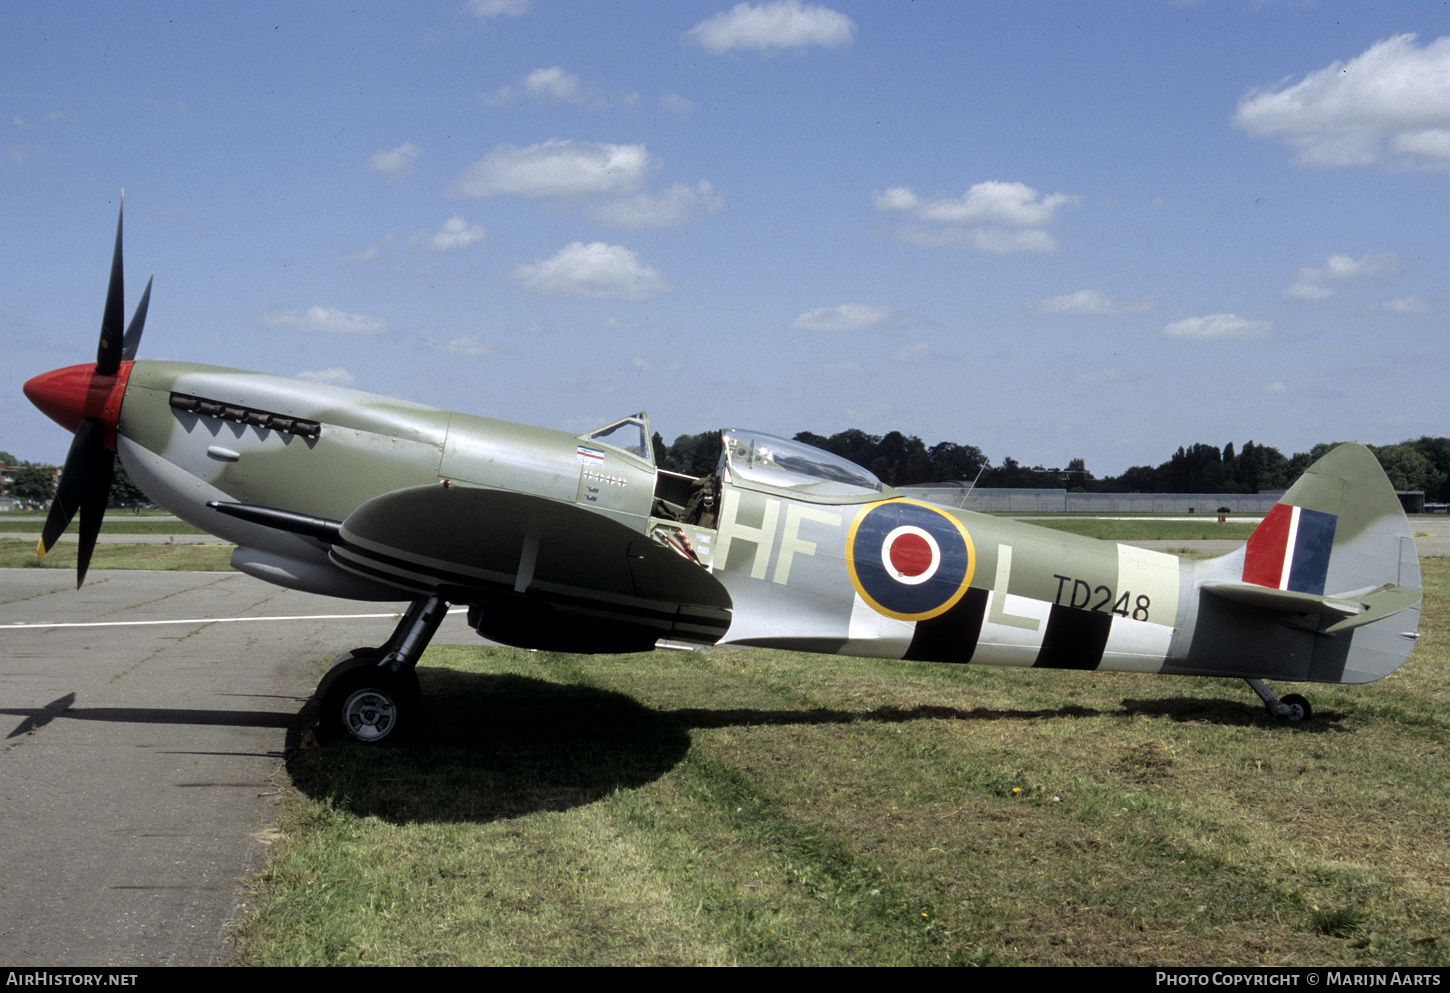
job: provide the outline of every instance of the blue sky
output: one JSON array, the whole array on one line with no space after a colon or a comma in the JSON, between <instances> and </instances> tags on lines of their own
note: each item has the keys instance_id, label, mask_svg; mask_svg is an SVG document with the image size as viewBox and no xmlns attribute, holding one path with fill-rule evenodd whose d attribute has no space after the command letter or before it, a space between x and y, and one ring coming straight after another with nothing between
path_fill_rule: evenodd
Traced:
<instances>
[{"instance_id":1,"label":"blue sky","mask_svg":"<svg viewBox=\"0 0 1450 993\"><path fill-rule=\"evenodd\" d=\"M128 310L151 271L157 277L140 357L189 360L314 378L488 416L581 432L643 408L665 438L726 426L827 434L850 427L979 445L994 460L1060 466L1079 456L1100 476L1168 458L1178 445L1255 441L1291 453L1328 439L1384 443L1450 432L1445 335L1450 128L1450 8L1443 4L806 2L606 3L479 0L462 3L9 3L0 54L4 239L0 239L0 450L59 463L70 440L21 396L26 377L94 355L119 194L125 188Z\"/></svg>"}]
</instances>

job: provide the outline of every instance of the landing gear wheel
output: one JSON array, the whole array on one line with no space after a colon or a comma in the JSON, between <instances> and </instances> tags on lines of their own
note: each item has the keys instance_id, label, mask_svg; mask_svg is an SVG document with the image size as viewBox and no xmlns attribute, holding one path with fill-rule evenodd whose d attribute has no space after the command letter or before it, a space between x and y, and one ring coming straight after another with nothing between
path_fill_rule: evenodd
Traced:
<instances>
[{"instance_id":1,"label":"landing gear wheel","mask_svg":"<svg viewBox=\"0 0 1450 993\"><path fill-rule=\"evenodd\" d=\"M1289 694L1280 698L1280 702L1284 707L1288 708L1288 712L1282 715L1284 719L1295 722L1308 721L1312 716L1312 708L1307 699L1297 694Z\"/></svg>"},{"instance_id":2,"label":"landing gear wheel","mask_svg":"<svg viewBox=\"0 0 1450 993\"><path fill-rule=\"evenodd\" d=\"M396 741L421 723L420 692L415 666L447 612L448 605L437 592L415 599L402 617L389 640L382 647L354 649L338 658L319 683L316 693L320 706L319 724L314 734L322 744L346 735L358 741L373 744Z\"/></svg>"},{"instance_id":3,"label":"landing gear wheel","mask_svg":"<svg viewBox=\"0 0 1450 993\"><path fill-rule=\"evenodd\" d=\"M416 674L412 669L400 674L373 664L363 664L342 672L323 694L318 733L325 741L347 736L367 745L394 742L405 737L417 720L420 691Z\"/></svg>"}]
</instances>

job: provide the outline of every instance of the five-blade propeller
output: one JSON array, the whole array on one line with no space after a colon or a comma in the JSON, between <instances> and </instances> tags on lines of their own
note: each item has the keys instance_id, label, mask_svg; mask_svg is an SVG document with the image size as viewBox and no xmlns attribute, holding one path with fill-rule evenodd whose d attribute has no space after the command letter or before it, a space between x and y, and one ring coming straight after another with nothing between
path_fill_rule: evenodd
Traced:
<instances>
[{"instance_id":1,"label":"five-blade propeller","mask_svg":"<svg viewBox=\"0 0 1450 993\"><path fill-rule=\"evenodd\" d=\"M115 459L115 439L120 397L129 368L121 364L133 360L142 335L152 282L148 283L130 323L123 331L124 283L122 253L122 216L118 216L116 239L95 367L83 382L64 375L70 370L59 370L28 382L26 392L35 400L40 394L54 408L82 415L74 427L75 434L36 552L43 557L54 545L79 510L80 520L77 587L82 585L94 550L108 500ZM47 413L55 414L38 400Z\"/></svg>"}]
</instances>

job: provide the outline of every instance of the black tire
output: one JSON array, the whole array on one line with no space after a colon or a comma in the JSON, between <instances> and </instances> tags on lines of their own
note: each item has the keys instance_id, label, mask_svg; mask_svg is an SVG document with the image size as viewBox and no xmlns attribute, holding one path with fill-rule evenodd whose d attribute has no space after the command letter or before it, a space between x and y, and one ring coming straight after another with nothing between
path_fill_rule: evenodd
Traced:
<instances>
[{"instance_id":1,"label":"black tire","mask_svg":"<svg viewBox=\"0 0 1450 993\"><path fill-rule=\"evenodd\" d=\"M1308 700L1299 694L1289 694L1280 698L1280 703L1289 708L1289 712L1284 715L1284 719L1295 722L1309 721L1312 716L1312 708Z\"/></svg>"},{"instance_id":2,"label":"black tire","mask_svg":"<svg viewBox=\"0 0 1450 993\"><path fill-rule=\"evenodd\" d=\"M373 664L362 664L340 673L322 695L318 735L326 742L346 737L365 744L392 743L406 737L418 720L419 686L415 670L397 673Z\"/></svg>"}]
</instances>

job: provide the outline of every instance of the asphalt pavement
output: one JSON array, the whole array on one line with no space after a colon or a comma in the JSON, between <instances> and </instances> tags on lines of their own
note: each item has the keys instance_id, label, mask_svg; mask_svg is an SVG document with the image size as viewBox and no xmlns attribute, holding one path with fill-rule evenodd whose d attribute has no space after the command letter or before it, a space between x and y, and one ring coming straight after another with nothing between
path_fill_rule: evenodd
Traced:
<instances>
[{"instance_id":1,"label":"asphalt pavement","mask_svg":"<svg viewBox=\"0 0 1450 993\"><path fill-rule=\"evenodd\" d=\"M105 966L222 965L232 960L227 924L246 908L239 881L262 865L274 801L285 781L284 754L298 738L298 715L324 669L318 664L356 646L384 642L402 605L355 603L279 589L237 573L191 573L93 570L81 591L63 570L0 569L0 840L0 963L11 966ZM478 642L459 614L446 619L434 642Z\"/></svg>"}]
</instances>

